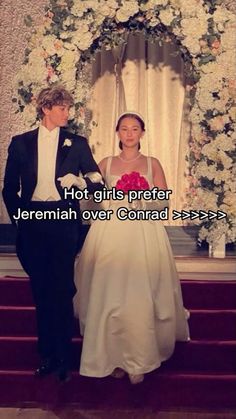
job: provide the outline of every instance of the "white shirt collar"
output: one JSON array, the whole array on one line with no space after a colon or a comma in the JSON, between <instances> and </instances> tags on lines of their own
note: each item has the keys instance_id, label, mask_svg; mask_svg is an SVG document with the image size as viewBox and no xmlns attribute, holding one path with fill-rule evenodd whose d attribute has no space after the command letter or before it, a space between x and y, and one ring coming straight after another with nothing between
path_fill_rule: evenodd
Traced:
<instances>
[{"instance_id":1,"label":"white shirt collar","mask_svg":"<svg viewBox=\"0 0 236 419\"><path fill-rule=\"evenodd\" d=\"M58 137L59 133L59 127L55 127L53 130L49 131L44 125L40 124L39 127L39 133L40 137L44 137L51 138L53 139Z\"/></svg>"}]
</instances>

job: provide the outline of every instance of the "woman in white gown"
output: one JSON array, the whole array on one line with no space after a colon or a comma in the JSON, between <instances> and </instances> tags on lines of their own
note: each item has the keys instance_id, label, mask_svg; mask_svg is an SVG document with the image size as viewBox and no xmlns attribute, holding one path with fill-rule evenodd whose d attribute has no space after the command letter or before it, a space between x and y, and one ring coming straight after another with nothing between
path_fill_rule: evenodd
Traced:
<instances>
[{"instance_id":1,"label":"woman in white gown","mask_svg":"<svg viewBox=\"0 0 236 419\"><path fill-rule=\"evenodd\" d=\"M158 368L162 362L172 355L176 340L185 341L189 340L189 333L186 311L183 306L181 290L169 241L162 221L142 220L121 220L116 217L116 210L120 207L128 207L127 199L122 201L114 200L108 203L114 213L111 220L96 220L91 226L79 258L75 274L75 284L78 291L74 298L75 315L79 318L83 344L80 368L80 373L85 376L102 377L110 375L120 377L124 375L124 371L128 373L131 383L135 384L144 380L144 374ZM143 118L137 112L126 112L118 118L117 129L121 151L120 155L103 159L99 165L108 189L113 188L124 173L138 172L146 178L150 188L157 187L163 190L167 189L164 173L158 160L152 157L146 157L139 152L140 140L145 130Z\"/></svg>"}]
</instances>

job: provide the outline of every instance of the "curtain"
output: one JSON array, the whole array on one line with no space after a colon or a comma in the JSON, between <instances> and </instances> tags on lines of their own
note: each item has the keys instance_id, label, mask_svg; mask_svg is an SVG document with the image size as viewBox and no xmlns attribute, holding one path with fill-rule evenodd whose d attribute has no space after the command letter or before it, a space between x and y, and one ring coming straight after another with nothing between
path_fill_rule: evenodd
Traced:
<instances>
[{"instance_id":1,"label":"curtain","mask_svg":"<svg viewBox=\"0 0 236 419\"><path fill-rule=\"evenodd\" d=\"M98 162L105 156L116 154L119 152L117 137L115 131L115 127L118 114L126 110L136 110L143 115L146 127L146 132L141 142L141 152L159 159L164 169L167 180L168 188L172 190L170 214L173 209L180 210L183 206L185 182L184 174L186 166L185 157L188 148L189 126L187 115L188 111L188 104L185 98L185 79L182 58L176 54L176 48L171 42L161 45L147 41L142 35L128 35L127 43L111 51L103 50L96 55L96 59L92 66L92 75L93 93L88 107L92 116L91 133L89 142L93 149L95 158ZM184 224L180 221L172 221L171 216L166 225L176 224Z\"/></svg>"}]
</instances>

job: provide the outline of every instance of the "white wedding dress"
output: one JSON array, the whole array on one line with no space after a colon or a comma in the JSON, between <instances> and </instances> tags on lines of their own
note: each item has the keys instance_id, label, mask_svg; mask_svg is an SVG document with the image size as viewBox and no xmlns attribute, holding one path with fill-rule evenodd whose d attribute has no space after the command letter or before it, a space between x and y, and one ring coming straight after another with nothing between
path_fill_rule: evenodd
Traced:
<instances>
[{"instance_id":1,"label":"white wedding dress","mask_svg":"<svg viewBox=\"0 0 236 419\"><path fill-rule=\"evenodd\" d=\"M189 332L187 320L187 312L183 306L181 290L171 249L165 229L161 221L121 221L114 215L112 220L96 221L91 225L77 264L75 274L75 283L78 291L74 298L74 305L75 315L79 318L81 333L84 337L81 359L80 372L84 376L103 377L112 373L115 368L120 367L130 374L143 374L158 368L162 362L170 357L173 353L176 340L185 341L189 340ZM114 187L120 176L110 175L111 158L108 158L106 180L108 188ZM148 158L148 172L145 176L151 186L153 186L151 164L151 159ZM112 201L109 208L115 211L119 207L124 206L124 202Z\"/></svg>"}]
</instances>

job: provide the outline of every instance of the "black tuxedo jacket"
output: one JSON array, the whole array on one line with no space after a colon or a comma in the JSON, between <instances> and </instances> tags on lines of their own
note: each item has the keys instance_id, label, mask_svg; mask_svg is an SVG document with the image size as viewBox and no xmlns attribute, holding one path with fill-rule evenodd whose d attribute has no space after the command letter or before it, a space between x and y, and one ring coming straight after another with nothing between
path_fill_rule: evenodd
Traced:
<instances>
[{"instance_id":1,"label":"black tuxedo jacket","mask_svg":"<svg viewBox=\"0 0 236 419\"><path fill-rule=\"evenodd\" d=\"M4 187L2 192L4 201L13 224L15 224L13 215L17 213L17 208L21 207L28 203L31 199L37 183L38 159L38 128L36 129L13 137L8 150L9 153L6 168L4 182ZM60 128L58 147L56 159L55 182L58 192L63 200L63 190L57 178L65 175L71 173L78 176L80 171L84 175L89 172L100 172L85 138L74 134ZM101 183L93 183L86 177L87 188L91 193L103 187ZM65 142L66 139L70 139L70 142ZM21 190L21 196L18 195Z\"/></svg>"}]
</instances>

